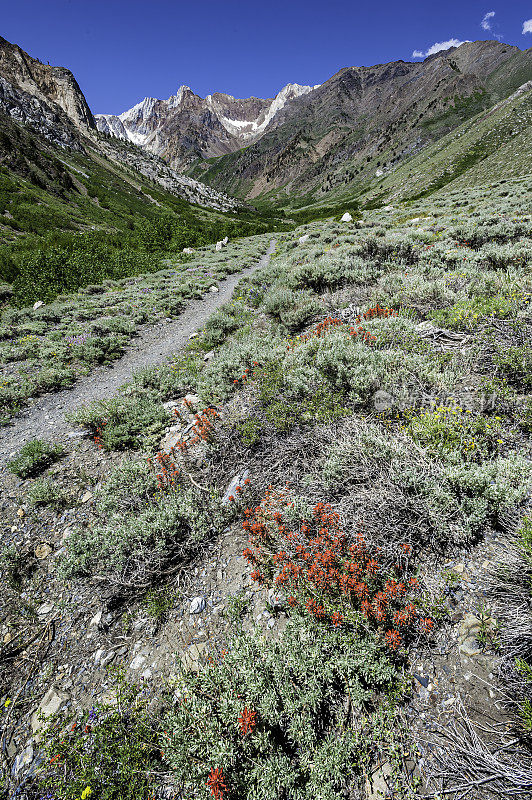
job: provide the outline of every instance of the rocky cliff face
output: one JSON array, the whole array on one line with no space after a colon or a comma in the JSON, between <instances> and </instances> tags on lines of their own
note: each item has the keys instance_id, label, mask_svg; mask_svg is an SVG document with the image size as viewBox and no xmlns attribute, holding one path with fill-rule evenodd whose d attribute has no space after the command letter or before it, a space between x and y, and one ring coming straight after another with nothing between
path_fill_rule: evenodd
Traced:
<instances>
[{"instance_id":1,"label":"rocky cliff face","mask_svg":"<svg viewBox=\"0 0 532 800\"><path fill-rule=\"evenodd\" d=\"M77 130L67 117L57 107L36 98L29 93L16 88L0 74L0 114L4 113L20 124L31 128L50 142L54 144L76 150L83 151Z\"/></svg>"},{"instance_id":2,"label":"rocky cliff face","mask_svg":"<svg viewBox=\"0 0 532 800\"><path fill-rule=\"evenodd\" d=\"M68 69L46 65L24 52L18 45L12 44L0 36L0 74L17 89L29 94L47 105L58 106L77 127L95 129L95 122L92 113L78 84L73 75Z\"/></svg>"},{"instance_id":3,"label":"rocky cliff face","mask_svg":"<svg viewBox=\"0 0 532 800\"><path fill-rule=\"evenodd\" d=\"M259 139L278 113L295 99L311 92L314 87L289 84L274 98L262 99L254 97L238 99L224 93L214 93L202 99L186 86L181 86L177 93L165 101L154 98L147 98L132 108L118 116L109 114L96 115L96 123L100 131L142 146L149 151L161 156L172 166L179 168L185 167L197 159L223 155L232 152Z\"/></svg>"}]
</instances>

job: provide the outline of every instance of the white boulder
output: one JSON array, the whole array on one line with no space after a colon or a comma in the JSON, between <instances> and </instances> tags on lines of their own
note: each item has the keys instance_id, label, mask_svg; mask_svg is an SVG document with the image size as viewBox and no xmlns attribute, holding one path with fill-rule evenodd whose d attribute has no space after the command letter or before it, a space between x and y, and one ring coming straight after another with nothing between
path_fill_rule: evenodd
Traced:
<instances>
[{"instance_id":1,"label":"white boulder","mask_svg":"<svg viewBox=\"0 0 532 800\"><path fill-rule=\"evenodd\" d=\"M44 305L44 302L42 301L36 301L33 306L33 310L37 310L38 309Z\"/></svg>"},{"instance_id":2,"label":"white boulder","mask_svg":"<svg viewBox=\"0 0 532 800\"><path fill-rule=\"evenodd\" d=\"M310 235L308 234L306 234L298 238L299 245L300 244L302 244L306 242L310 237Z\"/></svg>"},{"instance_id":3,"label":"white boulder","mask_svg":"<svg viewBox=\"0 0 532 800\"><path fill-rule=\"evenodd\" d=\"M341 222L350 222L353 220L352 216L349 212L345 212L343 216L341 218Z\"/></svg>"}]
</instances>

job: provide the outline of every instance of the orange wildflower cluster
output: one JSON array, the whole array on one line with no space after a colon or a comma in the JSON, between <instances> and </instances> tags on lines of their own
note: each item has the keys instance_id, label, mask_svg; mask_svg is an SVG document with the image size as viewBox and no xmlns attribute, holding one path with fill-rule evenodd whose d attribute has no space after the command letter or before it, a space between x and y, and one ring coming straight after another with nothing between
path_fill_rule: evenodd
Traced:
<instances>
[{"instance_id":1,"label":"orange wildflower cluster","mask_svg":"<svg viewBox=\"0 0 532 800\"><path fill-rule=\"evenodd\" d=\"M223 800L223 796L226 789L225 778L221 768L212 768L209 776L207 780L207 786L210 790L214 800Z\"/></svg>"},{"instance_id":2,"label":"orange wildflower cluster","mask_svg":"<svg viewBox=\"0 0 532 800\"><path fill-rule=\"evenodd\" d=\"M257 722L257 713L255 710L245 707L238 719L239 724L241 733L244 736L251 732L255 729Z\"/></svg>"},{"instance_id":3,"label":"orange wildflower cluster","mask_svg":"<svg viewBox=\"0 0 532 800\"><path fill-rule=\"evenodd\" d=\"M361 323L362 321L366 321L377 318L387 318L393 316L397 316L397 312L392 308L384 308L378 304L368 310L357 317L356 322Z\"/></svg>"},{"instance_id":4,"label":"orange wildflower cluster","mask_svg":"<svg viewBox=\"0 0 532 800\"><path fill-rule=\"evenodd\" d=\"M104 432L104 429L106 425L106 421L102 421L96 429L93 439L94 443L100 448L98 449L103 449L102 437Z\"/></svg>"},{"instance_id":5,"label":"orange wildflower cluster","mask_svg":"<svg viewBox=\"0 0 532 800\"><path fill-rule=\"evenodd\" d=\"M319 323L309 332L299 337L294 341L287 345L287 350L291 350L303 343L315 338L321 338L336 329L347 329L346 324L338 318L332 317L328 317ZM348 332L350 336L366 343L371 343L377 338L371 334L361 326L357 328L349 327Z\"/></svg>"},{"instance_id":6,"label":"orange wildflower cluster","mask_svg":"<svg viewBox=\"0 0 532 800\"><path fill-rule=\"evenodd\" d=\"M209 407L202 412L195 414L193 426L191 430L192 435L189 439L178 441L174 449L183 451L187 450L189 446L199 443L201 441L208 441L212 434L215 422L219 415L215 408ZM174 410L175 415L179 414L178 410Z\"/></svg>"},{"instance_id":7,"label":"orange wildflower cluster","mask_svg":"<svg viewBox=\"0 0 532 800\"><path fill-rule=\"evenodd\" d=\"M253 567L252 578L259 583L272 583L287 594L288 605L305 611L319 620L338 627L348 622L355 622L361 617L378 629L390 649L397 650L403 643L406 636L416 630L428 633L433 624L431 619L420 619L417 606L408 598L417 585L415 578L407 579L406 567L396 564L391 575L384 572L378 548L371 550L362 533L358 533L353 541L346 536L341 526L339 516L329 504L319 503L313 508L311 519L299 522L295 528L287 523L283 512L291 505L285 493L272 491L271 486L260 505L253 509L246 509L243 526L249 537L249 545L242 553ZM402 549L407 553L409 545Z\"/></svg>"},{"instance_id":8,"label":"orange wildflower cluster","mask_svg":"<svg viewBox=\"0 0 532 800\"><path fill-rule=\"evenodd\" d=\"M328 333L336 327L344 327L344 323L339 318L327 317L326 319L316 325L314 329L298 338L298 343L304 342L314 338L320 338Z\"/></svg>"},{"instance_id":9,"label":"orange wildflower cluster","mask_svg":"<svg viewBox=\"0 0 532 800\"><path fill-rule=\"evenodd\" d=\"M244 488L240 485L235 486L235 495L229 494L228 499L230 503L236 502L237 498L240 498L245 488L249 487L251 482L249 478L245 478L243 482Z\"/></svg>"},{"instance_id":10,"label":"orange wildflower cluster","mask_svg":"<svg viewBox=\"0 0 532 800\"><path fill-rule=\"evenodd\" d=\"M158 452L154 459L148 458L148 463L155 471L159 490L168 490L174 487L180 472L172 456L163 452Z\"/></svg>"},{"instance_id":11,"label":"orange wildflower cluster","mask_svg":"<svg viewBox=\"0 0 532 800\"><path fill-rule=\"evenodd\" d=\"M239 384L246 384L251 378L255 378L257 375L256 368L260 367L259 366L259 362L254 361L252 365L253 369L247 367L242 374L239 379L234 379L233 383L236 387Z\"/></svg>"}]
</instances>

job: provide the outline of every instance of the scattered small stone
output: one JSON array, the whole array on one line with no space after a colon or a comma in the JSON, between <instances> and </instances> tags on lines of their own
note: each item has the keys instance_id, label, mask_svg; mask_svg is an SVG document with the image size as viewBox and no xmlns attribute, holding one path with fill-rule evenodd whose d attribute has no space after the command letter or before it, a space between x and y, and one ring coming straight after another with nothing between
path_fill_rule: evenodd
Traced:
<instances>
[{"instance_id":1,"label":"scattered small stone","mask_svg":"<svg viewBox=\"0 0 532 800\"><path fill-rule=\"evenodd\" d=\"M41 543L37 545L34 552L37 559L42 560L48 557L52 552L52 547L46 543Z\"/></svg>"},{"instance_id":2,"label":"scattered small stone","mask_svg":"<svg viewBox=\"0 0 532 800\"><path fill-rule=\"evenodd\" d=\"M81 496L81 501L83 504L86 503L93 498L93 494L89 491L88 490Z\"/></svg>"},{"instance_id":3,"label":"scattered small stone","mask_svg":"<svg viewBox=\"0 0 532 800\"><path fill-rule=\"evenodd\" d=\"M190 604L190 614L198 614L203 612L206 607L206 603L205 598L201 596L196 596L198 597L193 598Z\"/></svg>"},{"instance_id":4,"label":"scattered small stone","mask_svg":"<svg viewBox=\"0 0 532 800\"><path fill-rule=\"evenodd\" d=\"M51 612L54 608L54 607L53 603L48 603L44 602L37 610L37 614L40 616L43 616Z\"/></svg>"},{"instance_id":5,"label":"scattered small stone","mask_svg":"<svg viewBox=\"0 0 532 800\"><path fill-rule=\"evenodd\" d=\"M99 625L101 621L102 616L102 612L100 609L94 616L90 621L89 623L89 627L94 627Z\"/></svg>"},{"instance_id":6,"label":"scattered small stone","mask_svg":"<svg viewBox=\"0 0 532 800\"><path fill-rule=\"evenodd\" d=\"M419 675L418 673L414 673L414 677L419 683L419 684L425 688L427 688L429 684L429 678L424 676Z\"/></svg>"},{"instance_id":7,"label":"scattered small stone","mask_svg":"<svg viewBox=\"0 0 532 800\"><path fill-rule=\"evenodd\" d=\"M130 665L130 669L133 670L139 670L144 664L146 660L146 658L145 657L141 655L137 655L133 660Z\"/></svg>"}]
</instances>

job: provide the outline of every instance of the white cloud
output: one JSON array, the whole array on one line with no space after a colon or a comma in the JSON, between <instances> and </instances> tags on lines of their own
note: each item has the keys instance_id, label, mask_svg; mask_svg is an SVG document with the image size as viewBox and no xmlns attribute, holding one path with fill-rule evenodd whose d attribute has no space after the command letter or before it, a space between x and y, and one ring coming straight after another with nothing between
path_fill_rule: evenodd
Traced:
<instances>
[{"instance_id":1,"label":"white cloud","mask_svg":"<svg viewBox=\"0 0 532 800\"><path fill-rule=\"evenodd\" d=\"M480 24L483 30L490 31L492 30L491 23L491 19L495 16L495 12L494 11L490 11L485 14Z\"/></svg>"},{"instance_id":2,"label":"white cloud","mask_svg":"<svg viewBox=\"0 0 532 800\"><path fill-rule=\"evenodd\" d=\"M532 19L530 19L523 22L523 26L522 33L523 35L527 33L532 33Z\"/></svg>"},{"instance_id":3,"label":"white cloud","mask_svg":"<svg viewBox=\"0 0 532 800\"><path fill-rule=\"evenodd\" d=\"M442 42L435 43L424 52L418 50L414 50L411 57L418 58L423 58L448 49L452 47L457 47L471 40L466 40L462 41L455 38Z\"/></svg>"}]
</instances>

